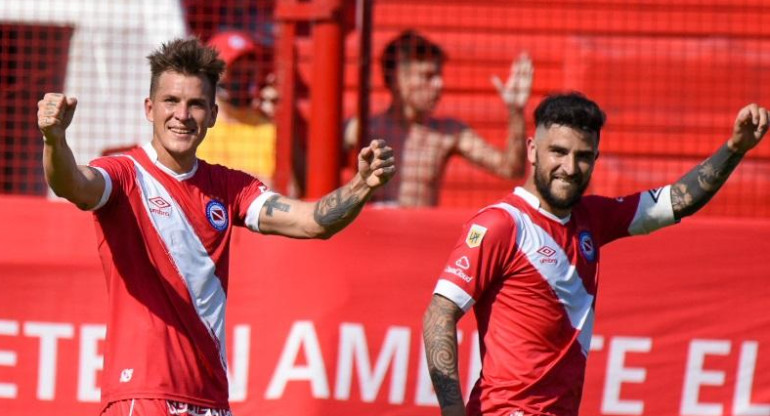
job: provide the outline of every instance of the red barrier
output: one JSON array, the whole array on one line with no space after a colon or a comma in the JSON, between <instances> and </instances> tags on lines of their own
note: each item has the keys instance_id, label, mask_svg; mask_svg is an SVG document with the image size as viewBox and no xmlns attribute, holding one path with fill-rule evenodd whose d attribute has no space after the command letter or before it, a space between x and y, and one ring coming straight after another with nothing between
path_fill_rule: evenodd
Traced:
<instances>
[{"instance_id":1,"label":"red barrier","mask_svg":"<svg viewBox=\"0 0 770 416\"><path fill-rule=\"evenodd\" d=\"M469 210L385 210L367 209L349 229L328 241L300 241L240 232L234 233L227 339L232 381L231 397L235 415L439 415L423 362L420 321L437 276ZM597 321L582 408L582 415L770 415L770 317L768 311L770 267L770 223L695 218L655 234L617 242L604 251ZM0 198L0 271L5 290L0 291L0 406L4 415L55 414L87 415L97 413L106 291L97 257L91 217L68 205L34 199ZM476 367L472 317L463 318L460 367L464 385L469 385Z\"/></svg>"}]
</instances>

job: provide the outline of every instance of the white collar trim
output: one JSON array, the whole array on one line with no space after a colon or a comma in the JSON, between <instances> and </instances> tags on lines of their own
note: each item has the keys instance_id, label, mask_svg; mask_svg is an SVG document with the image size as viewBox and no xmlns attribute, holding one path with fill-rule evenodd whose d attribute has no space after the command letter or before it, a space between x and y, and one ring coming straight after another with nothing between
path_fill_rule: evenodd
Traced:
<instances>
[{"instance_id":1,"label":"white collar trim","mask_svg":"<svg viewBox=\"0 0 770 416\"><path fill-rule=\"evenodd\" d=\"M179 174L170 169L158 161L158 155L151 143L147 143L142 146L142 148L145 152L151 161L164 172L178 180L181 181L191 178L197 172L198 166L198 160L196 157L193 168L188 172Z\"/></svg>"},{"instance_id":2,"label":"white collar trim","mask_svg":"<svg viewBox=\"0 0 770 416\"><path fill-rule=\"evenodd\" d=\"M571 218L571 214L570 214L563 218L557 216L552 213L547 211L541 207L540 201L538 197L522 187L516 187L513 193L518 196L525 200L528 204L534 208L540 213L550 219L558 222L565 226Z\"/></svg>"}]
</instances>

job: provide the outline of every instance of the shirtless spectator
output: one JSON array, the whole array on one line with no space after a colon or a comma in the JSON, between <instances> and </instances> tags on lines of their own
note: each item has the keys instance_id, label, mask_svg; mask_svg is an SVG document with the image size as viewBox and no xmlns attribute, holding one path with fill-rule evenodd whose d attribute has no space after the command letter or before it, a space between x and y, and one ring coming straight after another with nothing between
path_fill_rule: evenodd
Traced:
<instances>
[{"instance_id":1,"label":"shirtless spectator","mask_svg":"<svg viewBox=\"0 0 770 416\"><path fill-rule=\"evenodd\" d=\"M510 76L505 83L495 76L492 80L508 110L508 132L505 149L501 150L488 142L466 124L456 119L434 117L433 112L439 101L443 88L442 71L446 56L441 47L414 31L408 29L386 46L381 59L384 81L392 96L392 104L382 113L373 115L370 120L366 137L383 138L391 145L399 163L399 173L386 185L373 195L372 201L406 207L437 206L442 177L449 158L454 155L459 155L474 164L504 178L521 178L525 171L525 142L526 138L524 109L530 96L534 70L531 59L525 52L512 64ZM356 149L358 122L353 118L345 127L345 144L347 149Z\"/></svg>"}]
</instances>

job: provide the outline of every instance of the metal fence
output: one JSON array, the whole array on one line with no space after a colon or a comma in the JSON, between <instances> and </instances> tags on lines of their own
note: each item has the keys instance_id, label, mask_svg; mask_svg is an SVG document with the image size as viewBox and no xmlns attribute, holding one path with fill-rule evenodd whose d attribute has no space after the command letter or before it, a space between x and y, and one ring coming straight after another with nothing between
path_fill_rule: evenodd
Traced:
<instances>
[{"instance_id":1,"label":"metal fence","mask_svg":"<svg viewBox=\"0 0 770 416\"><path fill-rule=\"evenodd\" d=\"M223 30L244 30L259 47L259 89L265 85L267 74L275 73L275 87L283 94L277 124L275 177L292 177L294 193L302 197L309 169L307 148L317 135L311 119L311 97L320 84L316 66L322 51L312 43L320 15L336 15L344 33L341 96L340 135L344 136L364 97L368 99L368 133L390 107L398 91L386 87L380 61L387 44L406 30L413 30L441 47L447 57L440 69L440 96L425 123L439 133L420 138L434 143L422 147L417 166L434 196L422 199L439 206L476 207L494 201L524 179L500 177L463 157L454 137L468 131L499 149L505 149L510 115L489 77L497 75L505 81L512 61L524 50L530 55L535 70L532 95L525 109L527 134L533 134L531 111L544 95L552 91L579 90L599 103L608 114L608 123L602 135L601 152L590 191L614 196L670 183L709 154L729 136L736 111L748 102L770 103L770 90L763 83L770 68L770 6L758 0L627 0L611 0L527 2L488 0L381 0L372 2L372 23L370 33L360 12L365 1L161 0L146 1L52 0L3 0L0 15L0 193L46 194L40 161L42 145L35 124L35 104L44 91L61 90L80 99L78 114L67 137L81 164L101 154L150 139L150 125L144 121L142 102L148 90L149 71L144 57L166 39L194 34L207 41ZM765 143L751 153L713 202L704 209L705 215L770 217L770 144ZM403 140L402 149L413 148L413 131L422 125L398 119L391 141ZM369 83L360 79L362 40L371 39ZM352 173L345 158L336 156L343 179ZM279 46L290 35L290 48ZM345 148L341 137L332 146ZM410 157L399 153L400 162Z\"/></svg>"}]
</instances>

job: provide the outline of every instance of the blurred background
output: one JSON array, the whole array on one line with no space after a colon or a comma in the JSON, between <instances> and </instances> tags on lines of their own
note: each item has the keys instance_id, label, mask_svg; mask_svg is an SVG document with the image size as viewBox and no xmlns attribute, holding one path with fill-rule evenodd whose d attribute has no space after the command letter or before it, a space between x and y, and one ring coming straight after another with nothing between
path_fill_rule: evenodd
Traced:
<instances>
[{"instance_id":1,"label":"blurred background","mask_svg":"<svg viewBox=\"0 0 770 416\"><path fill-rule=\"evenodd\" d=\"M42 141L36 123L37 101L48 91L61 91L80 100L67 140L80 163L149 141L153 132L142 110L151 77L145 57L167 40L192 35L217 48L228 67L217 94L220 116L198 151L200 158L249 171L280 192L307 199L320 197L354 174L356 149L373 138L385 138L396 148L399 168L393 184L411 183L412 193L396 188L398 198L375 198L379 203L404 209L369 209L341 236L322 242L275 239L238 230L233 237L228 333L232 351L231 396L236 414L434 415L437 406L424 365L419 318L463 221L475 210L502 197L523 181L523 172L496 172L458 146L461 137L474 136L474 147L502 151L508 147L512 113L490 79L508 80L512 65L526 52L534 72L531 95L524 106L524 136L534 133L532 111L547 93L577 89L596 101L608 115L590 193L618 196L671 183L727 140L737 111L750 101L770 105L770 90L765 85L770 64L770 4L757 0L563 0L533 2L489 0L0 0L0 280L0 407L8 414L96 414L106 299L91 218L69 204L50 203L41 165ZM767 140L747 156L721 192L698 214L675 228L611 245L602 264L602 292L581 415L770 415L768 263L761 254L770 250L770 148ZM470 386L476 375L474 322L464 318L461 369ZM292 371L278 371L286 350L297 356ZM409 39L397 49L395 65L385 51L399 39ZM356 332L363 340L359 351L342 335ZM298 332L308 337L302 349L295 343ZM320 345L318 355L307 355L313 340Z\"/></svg>"},{"instance_id":2,"label":"blurred background","mask_svg":"<svg viewBox=\"0 0 770 416\"><path fill-rule=\"evenodd\" d=\"M505 1L349 0L286 1L264 0L2 0L0 20L0 193L45 196L47 192L40 163L42 144L35 123L36 101L47 91L62 91L81 100L68 138L80 163L150 140L150 124L144 121L142 102L148 92L149 72L145 57L162 42L175 37L194 35L209 43L219 33L237 31L248 38L253 70L252 107L269 107L254 124L270 124L268 144L259 148L275 164L254 173L282 191L301 197L318 197L351 174L355 152L344 151L343 132L352 117L365 127L370 116L387 110L393 97L385 85L380 62L385 45L405 30L413 29L443 49L442 90L431 116L460 120L497 148L504 148L508 114L489 77L506 79L511 62L523 51L529 52L535 71L532 95L526 107L527 134L532 134L532 111L545 93L562 90L579 90L599 103L609 116L591 192L616 196L671 182L727 139L737 109L750 102L770 103L770 90L761 82L770 67L770 7L760 0L571 0L532 2ZM770 145L756 149L702 215L770 217ZM460 157L448 157L435 184L439 206L476 207L495 200L522 180L498 177ZM204 158L219 161L216 149L209 149ZM247 143L221 152L239 152Z\"/></svg>"}]
</instances>

